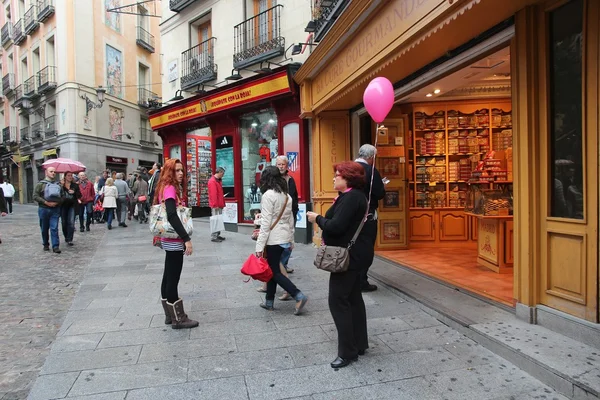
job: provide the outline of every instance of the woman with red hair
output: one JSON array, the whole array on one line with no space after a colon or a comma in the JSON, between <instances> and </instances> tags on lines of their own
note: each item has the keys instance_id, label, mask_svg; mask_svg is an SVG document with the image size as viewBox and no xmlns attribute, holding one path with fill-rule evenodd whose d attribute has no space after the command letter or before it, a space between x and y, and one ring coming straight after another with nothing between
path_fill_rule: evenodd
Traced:
<instances>
[{"instance_id":1,"label":"woman with red hair","mask_svg":"<svg viewBox=\"0 0 600 400\"><path fill-rule=\"evenodd\" d=\"M344 272L330 274L328 303L338 332L338 356L331 364L331 368L342 368L357 360L358 355L363 355L368 346L366 312L361 290L361 271L364 266L369 254L373 252L373 248L365 234L361 232L349 252L350 260L348 270ZM332 205L323 216L313 212L307 212L307 217L310 222L316 222L322 231L322 239L325 244L332 246L347 247L366 215L368 203L362 188L366 184L364 168L356 162L346 161L334 165L334 189L339 192Z\"/></svg>"},{"instance_id":2,"label":"woman with red hair","mask_svg":"<svg viewBox=\"0 0 600 400\"><path fill-rule=\"evenodd\" d=\"M165 314L165 324L171 324L173 329L192 328L200 324L196 321L189 319L184 310L183 303L178 294L178 285L182 270L184 254L188 256L192 254L192 242L177 214L177 206L185 206L184 194L187 188L186 175L183 164L177 159L169 159L162 168L159 181L156 186L154 204L165 202L168 221L180 237L176 239L161 238L161 243L166 255L161 290L161 301Z\"/></svg>"}]
</instances>

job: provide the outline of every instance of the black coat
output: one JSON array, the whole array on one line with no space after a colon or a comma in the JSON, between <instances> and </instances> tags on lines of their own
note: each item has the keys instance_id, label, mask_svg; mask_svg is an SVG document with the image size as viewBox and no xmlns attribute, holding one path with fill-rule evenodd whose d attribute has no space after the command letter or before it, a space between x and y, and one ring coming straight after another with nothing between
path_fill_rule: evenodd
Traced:
<instances>
[{"instance_id":1,"label":"black coat","mask_svg":"<svg viewBox=\"0 0 600 400\"><path fill-rule=\"evenodd\" d=\"M378 208L378 204L379 200L383 199L385 195L385 187L382 181L382 178L380 174L377 169L368 164L361 162L358 163L365 169L365 174L366 184L364 188L364 192L368 199L371 183L371 174L374 169L373 184L373 188L371 194L371 200L369 209L369 213L373 213Z\"/></svg>"},{"instance_id":2,"label":"black coat","mask_svg":"<svg viewBox=\"0 0 600 400\"><path fill-rule=\"evenodd\" d=\"M297 214L299 210L299 198L297 189L295 181L293 177L288 174L287 172L285 177L287 181L288 185L288 193L292 199L292 212L294 216L294 220L297 221Z\"/></svg>"},{"instance_id":3,"label":"black coat","mask_svg":"<svg viewBox=\"0 0 600 400\"><path fill-rule=\"evenodd\" d=\"M7 207L3 190L4 189L0 188L0 212L8 213Z\"/></svg>"},{"instance_id":4,"label":"black coat","mask_svg":"<svg viewBox=\"0 0 600 400\"><path fill-rule=\"evenodd\" d=\"M362 190L354 189L346 193L341 193L335 202L328 210L324 216L318 216L316 220L318 225L322 230L322 237L326 245L333 246L347 247L365 215L367 207L367 200ZM371 241L362 229L354 245L350 251L350 262L349 269L354 270L359 270L368 266L366 264L370 258L371 260L374 249Z\"/></svg>"}]
</instances>

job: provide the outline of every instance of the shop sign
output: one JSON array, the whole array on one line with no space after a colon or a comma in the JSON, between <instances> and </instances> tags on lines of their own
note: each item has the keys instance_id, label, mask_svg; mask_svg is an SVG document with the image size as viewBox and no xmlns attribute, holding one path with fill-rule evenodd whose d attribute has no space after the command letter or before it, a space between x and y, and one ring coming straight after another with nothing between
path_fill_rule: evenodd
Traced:
<instances>
[{"instance_id":1,"label":"shop sign","mask_svg":"<svg viewBox=\"0 0 600 400\"><path fill-rule=\"evenodd\" d=\"M158 113L150 117L150 123L153 130L155 130L178 123L236 107L278 95L291 92L287 71L281 71L281 72L265 78L242 85L235 88L200 99L176 108Z\"/></svg>"},{"instance_id":2,"label":"shop sign","mask_svg":"<svg viewBox=\"0 0 600 400\"><path fill-rule=\"evenodd\" d=\"M307 212L306 208L306 204L302 203L298 205L299 208L297 216L296 224L296 228L301 228L306 229L307 227L306 212Z\"/></svg>"},{"instance_id":3,"label":"shop sign","mask_svg":"<svg viewBox=\"0 0 600 400\"><path fill-rule=\"evenodd\" d=\"M479 256L495 264L498 264L498 251L497 247L498 239L498 224L497 220L488 220L484 219L479 221L478 240L479 252Z\"/></svg>"},{"instance_id":4,"label":"shop sign","mask_svg":"<svg viewBox=\"0 0 600 400\"><path fill-rule=\"evenodd\" d=\"M106 163L109 164L116 164L127 165L128 163L127 158L121 157L106 156Z\"/></svg>"},{"instance_id":5,"label":"shop sign","mask_svg":"<svg viewBox=\"0 0 600 400\"><path fill-rule=\"evenodd\" d=\"M359 35L342 49L317 76L312 87L314 104L318 102L368 62L376 58L379 53L404 34L412 27L439 6L444 4L447 0L396 0L391 2L368 23Z\"/></svg>"},{"instance_id":6,"label":"shop sign","mask_svg":"<svg viewBox=\"0 0 600 400\"><path fill-rule=\"evenodd\" d=\"M28 155L24 156L21 156L19 160L21 162L26 162L30 160L30 156Z\"/></svg>"},{"instance_id":7,"label":"shop sign","mask_svg":"<svg viewBox=\"0 0 600 400\"><path fill-rule=\"evenodd\" d=\"M226 223L236 223L237 225L238 219L238 204L235 202L227 202L223 211L223 222Z\"/></svg>"},{"instance_id":8,"label":"shop sign","mask_svg":"<svg viewBox=\"0 0 600 400\"><path fill-rule=\"evenodd\" d=\"M168 82L172 82L178 79L178 61L179 60L175 59L168 64Z\"/></svg>"},{"instance_id":9,"label":"shop sign","mask_svg":"<svg viewBox=\"0 0 600 400\"><path fill-rule=\"evenodd\" d=\"M44 157L52 155L56 155L57 153L57 152L56 148L52 148L54 149L49 149L45 150L42 152L42 156Z\"/></svg>"}]
</instances>

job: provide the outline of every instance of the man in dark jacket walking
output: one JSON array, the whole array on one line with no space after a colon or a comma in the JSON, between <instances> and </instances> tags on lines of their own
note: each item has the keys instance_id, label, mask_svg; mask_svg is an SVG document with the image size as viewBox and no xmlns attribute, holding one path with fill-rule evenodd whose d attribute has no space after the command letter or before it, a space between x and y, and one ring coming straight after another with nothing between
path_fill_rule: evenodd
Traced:
<instances>
[{"instance_id":1,"label":"man in dark jacket walking","mask_svg":"<svg viewBox=\"0 0 600 400\"><path fill-rule=\"evenodd\" d=\"M95 191L93 183L89 181L87 176L85 172L79 172L79 188L81 193L81 197L79 200L80 205L79 212L80 232L84 232L84 214L86 219L85 224L85 230L90 231L90 226L93 214L93 204L95 197Z\"/></svg>"},{"instance_id":2,"label":"man in dark jacket walking","mask_svg":"<svg viewBox=\"0 0 600 400\"><path fill-rule=\"evenodd\" d=\"M365 170L365 174L366 184L364 188L364 192L368 200L370 195L370 200L367 220L363 226L363 230L371 240L372 246L375 246L377 234L377 210L379 200L383 199L385 195L385 188L381 177L378 171L373 165L377 149L373 146L369 144L365 144L359 148L358 158L355 161L362 165ZM363 293L377 290L377 286L369 283L367 273L373 261L374 253L361 272L361 284ZM371 190L371 177L373 173L372 186Z\"/></svg>"},{"instance_id":3,"label":"man in dark jacket walking","mask_svg":"<svg viewBox=\"0 0 600 400\"><path fill-rule=\"evenodd\" d=\"M39 182L34 189L33 200L39 205L38 214L39 217L44 251L49 251L50 240L51 238L53 252L60 255L58 226L60 217L60 205L64 197L64 193L60 184L56 180L56 171L54 167L48 167L45 172L45 179ZM50 231L50 238L48 232L48 231Z\"/></svg>"}]
</instances>

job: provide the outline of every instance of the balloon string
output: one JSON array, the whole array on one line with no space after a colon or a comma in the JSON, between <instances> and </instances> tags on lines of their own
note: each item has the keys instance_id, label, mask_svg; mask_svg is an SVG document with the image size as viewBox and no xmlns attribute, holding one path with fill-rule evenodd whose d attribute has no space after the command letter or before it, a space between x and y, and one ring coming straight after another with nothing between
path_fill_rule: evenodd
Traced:
<instances>
[{"instance_id":1,"label":"balloon string","mask_svg":"<svg viewBox=\"0 0 600 400\"><path fill-rule=\"evenodd\" d=\"M370 183L368 202L367 210L365 216L365 221L368 216L370 208L372 190L373 184L374 174L376 162L376 158L377 150L376 150L374 155L373 156L373 162L371 174ZM376 129L375 148L377 149L378 138L379 130L379 123L377 123Z\"/></svg>"}]
</instances>

